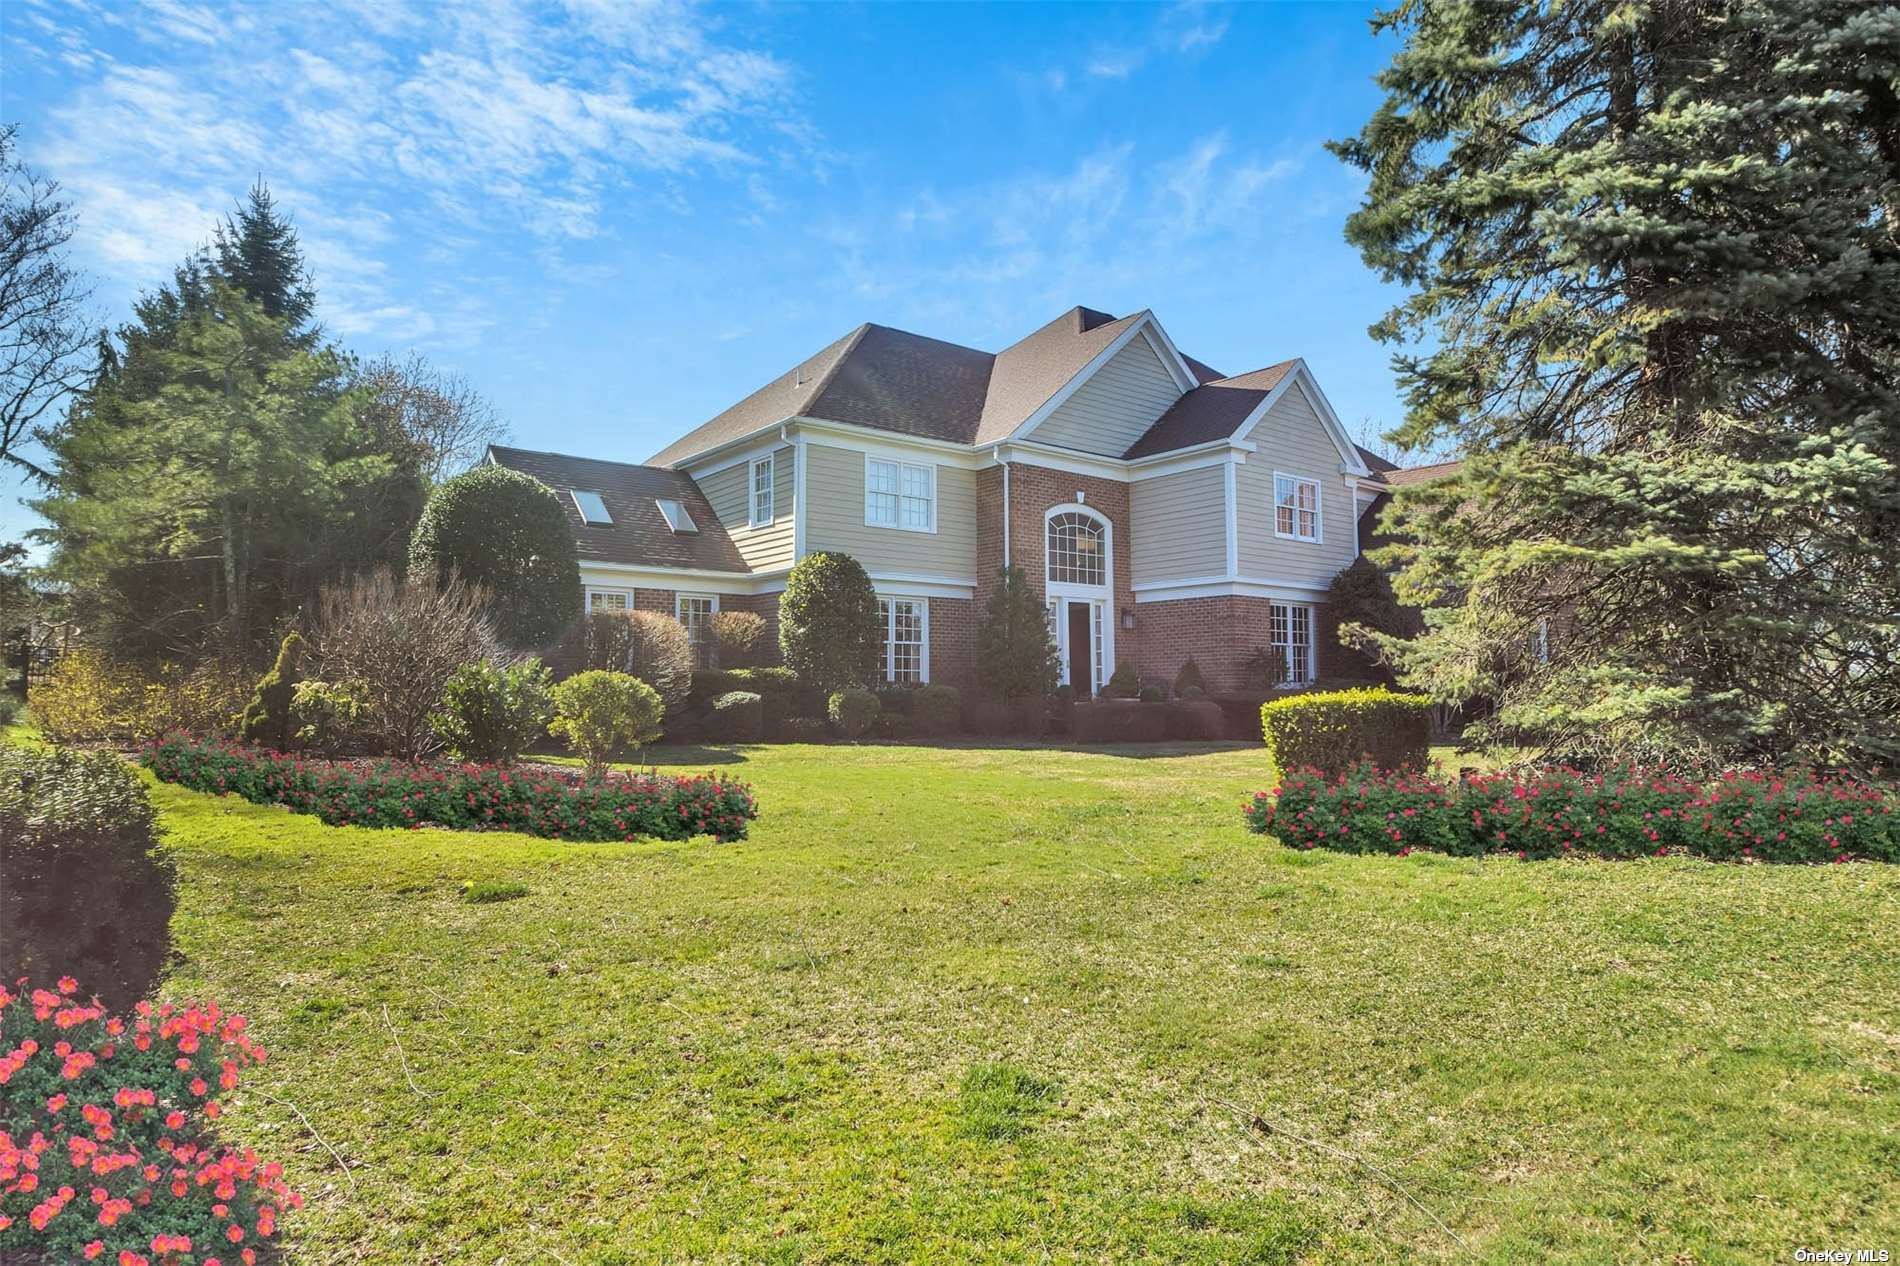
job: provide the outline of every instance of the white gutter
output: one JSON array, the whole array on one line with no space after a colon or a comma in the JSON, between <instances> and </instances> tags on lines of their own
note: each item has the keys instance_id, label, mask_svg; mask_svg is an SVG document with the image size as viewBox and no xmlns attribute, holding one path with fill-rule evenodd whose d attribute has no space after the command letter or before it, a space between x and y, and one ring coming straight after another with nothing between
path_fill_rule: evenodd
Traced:
<instances>
[{"instance_id":1,"label":"white gutter","mask_svg":"<svg viewBox=\"0 0 1900 1266\"><path fill-rule=\"evenodd\" d=\"M1002 487L1003 497L1002 520L1002 565L1006 570L1010 565L1010 463L1001 456L1001 445L992 449L992 458L1000 464L1002 469Z\"/></svg>"}]
</instances>

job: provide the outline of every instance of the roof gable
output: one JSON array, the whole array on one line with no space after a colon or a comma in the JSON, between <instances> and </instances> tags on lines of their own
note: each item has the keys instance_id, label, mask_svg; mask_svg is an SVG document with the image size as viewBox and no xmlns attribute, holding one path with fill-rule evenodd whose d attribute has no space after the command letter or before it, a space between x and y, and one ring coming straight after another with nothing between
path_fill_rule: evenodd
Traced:
<instances>
[{"instance_id":1,"label":"roof gable","mask_svg":"<svg viewBox=\"0 0 1900 1266\"><path fill-rule=\"evenodd\" d=\"M1163 362L1164 350L1143 332L1122 345L1040 421L1024 427L1018 438L1110 456L1119 456L1183 395L1182 384Z\"/></svg>"}]
</instances>

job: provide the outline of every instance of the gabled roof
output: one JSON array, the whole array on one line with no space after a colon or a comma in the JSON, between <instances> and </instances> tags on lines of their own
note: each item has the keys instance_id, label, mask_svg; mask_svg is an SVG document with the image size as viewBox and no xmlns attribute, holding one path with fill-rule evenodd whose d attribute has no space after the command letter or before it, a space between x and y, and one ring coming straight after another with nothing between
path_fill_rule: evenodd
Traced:
<instances>
[{"instance_id":1,"label":"gabled roof","mask_svg":"<svg viewBox=\"0 0 1900 1266\"><path fill-rule=\"evenodd\" d=\"M1177 353L1146 311L1119 317L1079 305L996 354L879 325L860 326L657 453L650 464L667 468L796 416L829 420L921 438L981 446L1004 442L1123 336L1140 337L1132 328L1143 323L1163 349L1163 359L1198 382L1128 453L1132 458L1231 434L1246 412L1219 429L1249 391L1255 404L1296 361L1228 379L1196 359Z\"/></svg>"},{"instance_id":2,"label":"gabled roof","mask_svg":"<svg viewBox=\"0 0 1900 1266\"><path fill-rule=\"evenodd\" d=\"M1077 306L996 355L982 411L972 442L980 446L1004 441L1144 314L1138 313L1118 319L1100 311Z\"/></svg>"},{"instance_id":3,"label":"gabled roof","mask_svg":"<svg viewBox=\"0 0 1900 1266\"><path fill-rule=\"evenodd\" d=\"M580 561L744 573L750 571L694 479L683 472L657 467L592 459L502 446L489 446L488 455L497 464L529 475L556 490L573 529ZM609 525L586 525L569 493L573 490L598 492L614 522ZM696 533L675 533L667 526L657 503L660 498L681 501L699 529Z\"/></svg>"},{"instance_id":4,"label":"gabled roof","mask_svg":"<svg viewBox=\"0 0 1900 1266\"><path fill-rule=\"evenodd\" d=\"M1123 457L1130 459L1157 454L1232 436L1255 409L1299 362L1290 360L1250 373L1209 381L1187 392L1129 448Z\"/></svg>"}]
</instances>

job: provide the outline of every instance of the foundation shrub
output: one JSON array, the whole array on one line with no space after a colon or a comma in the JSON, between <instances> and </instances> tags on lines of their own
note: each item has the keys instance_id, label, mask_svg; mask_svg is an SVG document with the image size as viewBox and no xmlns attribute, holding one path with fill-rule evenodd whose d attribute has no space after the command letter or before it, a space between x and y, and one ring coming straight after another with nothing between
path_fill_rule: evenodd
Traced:
<instances>
[{"instance_id":1,"label":"foundation shrub","mask_svg":"<svg viewBox=\"0 0 1900 1266\"><path fill-rule=\"evenodd\" d=\"M712 702L709 721L706 728L707 737L715 742L738 743L756 743L762 740L764 733L764 713L762 696L754 692L734 690L721 695Z\"/></svg>"}]
</instances>

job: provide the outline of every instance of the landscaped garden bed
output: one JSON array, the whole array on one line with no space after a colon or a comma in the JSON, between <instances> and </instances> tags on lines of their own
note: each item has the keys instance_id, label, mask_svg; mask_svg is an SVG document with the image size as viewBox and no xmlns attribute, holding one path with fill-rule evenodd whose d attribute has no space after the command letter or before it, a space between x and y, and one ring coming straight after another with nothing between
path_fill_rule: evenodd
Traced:
<instances>
[{"instance_id":1,"label":"landscaped garden bed","mask_svg":"<svg viewBox=\"0 0 1900 1266\"><path fill-rule=\"evenodd\" d=\"M329 824L407 829L431 825L464 830L505 830L575 841L630 840L645 837L675 841L708 834L721 841L743 838L758 808L748 785L713 773L690 776L613 772L592 776L547 766L509 768L490 764L441 765L390 760L334 761L312 759L175 733L145 748L140 759L159 779L214 794L233 794L257 804L281 804Z\"/></svg>"},{"instance_id":2,"label":"landscaped garden bed","mask_svg":"<svg viewBox=\"0 0 1900 1266\"><path fill-rule=\"evenodd\" d=\"M1402 854L1420 850L1472 855L1501 852L1529 859L1575 854L1624 857L1681 852L1714 859L1804 863L1862 860L1900 861L1900 800L1889 786L1809 772L1731 772L1706 782L1655 769L1589 774L1566 768L1520 773L1479 774L1454 781L1412 769L1382 771L1368 762L1332 778L1312 768L1290 775L1271 792L1259 792L1244 806L1248 827L1297 848Z\"/></svg>"}]
</instances>

